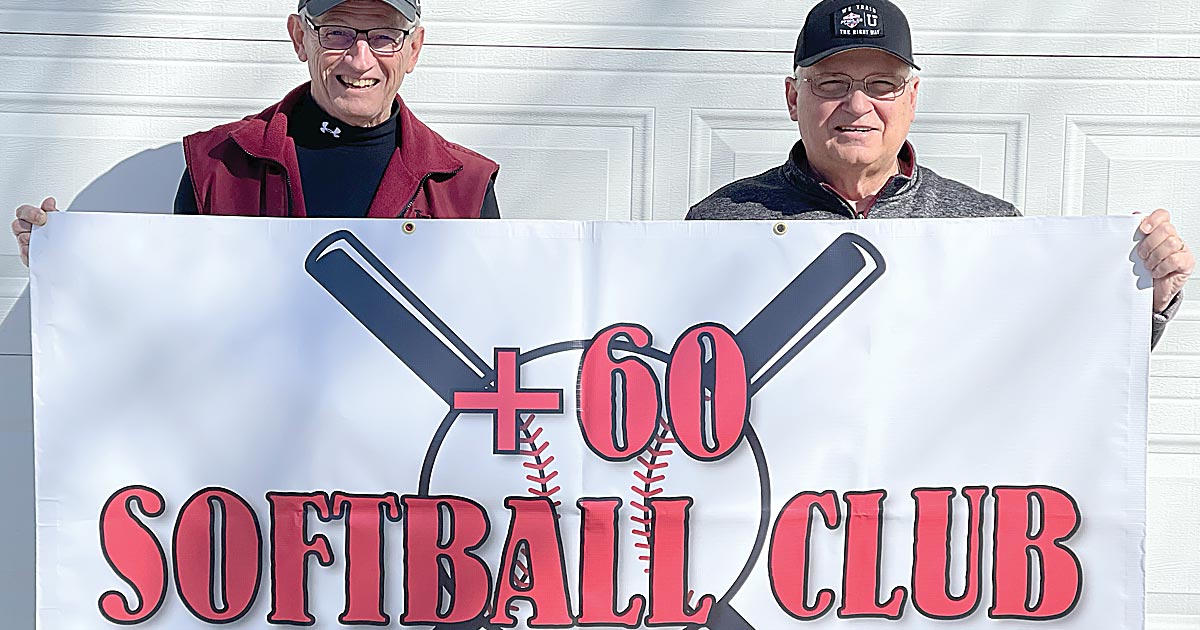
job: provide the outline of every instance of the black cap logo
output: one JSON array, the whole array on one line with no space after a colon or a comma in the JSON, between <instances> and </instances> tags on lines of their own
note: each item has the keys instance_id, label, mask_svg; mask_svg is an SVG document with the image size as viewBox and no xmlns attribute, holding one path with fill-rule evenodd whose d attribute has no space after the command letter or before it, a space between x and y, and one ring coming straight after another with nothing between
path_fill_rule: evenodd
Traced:
<instances>
[{"instance_id":1,"label":"black cap logo","mask_svg":"<svg viewBox=\"0 0 1200 630\"><path fill-rule=\"evenodd\" d=\"M851 37L855 38L872 37L884 37L883 23L878 11L875 7L864 3L858 3L844 7L833 13L833 32L835 37Z\"/></svg>"}]
</instances>

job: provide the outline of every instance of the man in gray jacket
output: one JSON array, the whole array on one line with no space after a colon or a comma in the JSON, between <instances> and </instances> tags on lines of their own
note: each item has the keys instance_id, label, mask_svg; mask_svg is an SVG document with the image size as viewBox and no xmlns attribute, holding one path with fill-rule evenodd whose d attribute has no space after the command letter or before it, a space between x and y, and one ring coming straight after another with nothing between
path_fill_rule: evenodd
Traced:
<instances>
[{"instance_id":1,"label":"man in gray jacket","mask_svg":"<svg viewBox=\"0 0 1200 630\"><path fill-rule=\"evenodd\" d=\"M914 115L920 79L915 76L909 25L902 11L888 0L823 0L809 12L795 48L795 73L785 80L789 114L798 124L801 136L783 165L723 187L691 208L687 219L863 219L888 218L1013 217L1021 215L1012 204L940 176L917 163L915 152L907 137ZM1157 342L1167 322L1179 308L1181 291L1196 262L1174 227L1166 210L1158 209L1141 222L1144 237L1137 250L1154 277L1152 344Z\"/></svg>"}]
</instances>

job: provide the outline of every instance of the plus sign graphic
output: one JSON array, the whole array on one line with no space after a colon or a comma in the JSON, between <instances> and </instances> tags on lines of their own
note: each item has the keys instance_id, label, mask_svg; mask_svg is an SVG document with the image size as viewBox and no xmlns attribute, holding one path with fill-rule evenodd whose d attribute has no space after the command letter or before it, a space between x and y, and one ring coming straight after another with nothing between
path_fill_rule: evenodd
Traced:
<instances>
[{"instance_id":1,"label":"plus sign graphic","mask_svg":"<svg viewBox=\"0 0 1200 630\"><path fill-rule=\"evenodd\" d=\"M560 473L547 470L554 461L542 428L535 427L535 414L563 412L563 389L522 389L521 369L589 348L590 340L565 340L530 350L495 348L493 366L488 364L368 248L348 230L331 233L313 248L305 264L307 272L438 396L447 403L449 410L431 441L419 480L418 495L431 497L435 470L443 460L470 464L478 454L455 451L454 430L458 417L465 412L486 412L494 418L493 453L525 462L520 477L530 482L529 495L552 500L560 488L547 482ZM733 336L744 357L749 397L760 390L883 275L886 263L877 249L863 238L847 232L833 241ZM753 480L760 509L750 548L718 593L705 622L686 626L686 630L754 630L754 626L733 606L732 599L747 580L766 543L770 522L770 484L763 447L751 422L745 426L745 444L757 473ZM675 440L664 427L646 453L636 459L645 471L635 471L633 506L663 492L662 481ZM651 346L637 347L627 342L616 342L612 347L665 365L671 353ZM443 625L439 630L499 628L484 615L465 625ZM453 577L442 574L443 589L453 592ZM634 531L634 539L650 537L649 526ZM649 513L636 511L631 520L641 525ZM648 548L644 541L636 543L641 552ZM522 578L518 574L495 579Z\"/></svg>"},{"instance_id":2,"label":"plus sign graphic","mask_svg":"<svg viewBox=\"0 0 1200 630\"><path fill-rule=\"evenodd\" d=\"M520 384L520 372L517 362L520 349L496 348L494 364L496 368L495 389L481 391L454 391L452 411L486 413L494 418L494 454L519 454L520 422L519 413L560 413L564 410L562 390L538 389L521 389Z\"/></svg>"}]
</instances>

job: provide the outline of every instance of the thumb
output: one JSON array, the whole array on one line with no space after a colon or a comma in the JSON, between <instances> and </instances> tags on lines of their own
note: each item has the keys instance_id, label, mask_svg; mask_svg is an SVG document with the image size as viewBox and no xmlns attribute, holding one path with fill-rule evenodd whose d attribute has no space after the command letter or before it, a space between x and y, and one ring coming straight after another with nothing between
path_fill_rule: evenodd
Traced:
<instances>
[{"instance_id":1,"label":"thumb","mask_svg":"<svg viewBox=\"0 0 1200 630\"><path fill-rule=\"evenodd\" d=\"M42 202L41 207L42 210L48 212L53 212L58 210L56 204L56 199L53 197L48 197Z\"/></svg>"}]
</instances>

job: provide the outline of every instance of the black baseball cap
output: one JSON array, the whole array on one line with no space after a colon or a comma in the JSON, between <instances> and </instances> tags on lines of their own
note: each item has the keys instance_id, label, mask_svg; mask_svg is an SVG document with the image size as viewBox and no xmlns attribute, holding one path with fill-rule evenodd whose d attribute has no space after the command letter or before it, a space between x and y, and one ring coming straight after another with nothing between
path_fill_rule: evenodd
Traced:
<instances>
[{"instance_id":1,"label":"black baseball cap","mask_svg":"<svg viewBox=\"0 0 1200 630\"><path fill-rule=\"evenodd\" d=\"M906 17L898 7L887 0L823 0L809 12L797 42L795 53L795 66L808 67L836 53L857 48L874 48L890 53L916 69L920 69L913 60L910 28Z\"/></svg>"},{"instance_id":2,"label":"black baseball cap","mask_svg":"<svg viewBox=\"0 0 1200 630\"><path fill-rule=\"evenodd\" d=\"M415 22L421 13L420 0L380 0L396 9L410 22ZM298 11L307 8L309 14L314 17L318 17L346 0L299 0Z\"/></svg>"}]
</instances>

